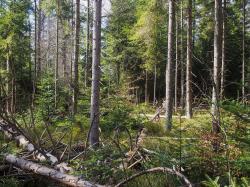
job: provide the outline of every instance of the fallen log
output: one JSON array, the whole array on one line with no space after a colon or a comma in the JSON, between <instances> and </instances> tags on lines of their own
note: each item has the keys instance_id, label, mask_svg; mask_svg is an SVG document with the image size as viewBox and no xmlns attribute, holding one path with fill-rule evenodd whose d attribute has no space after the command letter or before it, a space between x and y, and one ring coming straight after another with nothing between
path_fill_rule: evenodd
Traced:
<instances>
[{"instance_id":1,"label":"fallen log","mask_svg":"<svg viewBox=\"0 0 250 187\"><path fill-rule=\"evenodd\" d=\"M192 187L192 185L190 181L182 174L179 172L169 168L163 167L157 167L155 168L149 169L138 173L133 175L117 184L117 185L114 186L117 187L123 186L130 181L140 176L151 173L159 173L159 172L171 174L175 175L184 181L185 183L188 187Z\"/></svg>"},{"instance_id":2,"label":"fallen log","mask_svg":"<svg viewBox=\"0 0 250 187\"><path fill-rule=\"evenodd\" d=\"M65 163L62 163L58 164L58 158L53 155L42 149L37 147L34 143L30 142L27 138L15 129L13 123L12 125L8 125L6 122L2 121L0 121L0 130L3 131L6 136L10 139L15 140L18 145L19 146L31 153L35 153L33 154L36 160L43 162L48 160L51 164L55 166L55 169L59 170L64 173L64 172L67 173L72 171L72 168L67 165L69 164Z\"/></svg>"},{"instance_id":3,"label":"fallen log","mask_svg":"<svg viewBox=\"0 0 250 187\"><path fill-rule=\"evenodd\" d=\"M17 145L21 147L29 152L35 152L36 154L35 153L36 158L40 161L45 161L48 159L50 163L54 165L54 164L58 163L58 161L57 157L56 157L51 154L44 151L39 150L41 149L36 148L36 146L28 140L27 139L24 135L21 134L16 130L11 126L13 125L8 125L2 121L0 121L0 130L4 132L4 133L8 138L16 141Z\"/></svg>"},{"instance_id":4,"label":"fallen log","mask_svg":"<svg viewBox=\"0 0 250 187\"><path fill-rule=\"evenodd\" d=\"M21 169L26 171L35 173L35 174L47 177L55 181L62 183L62 184L74 187L104 187L104 186L97 184L92 183L88 181L83 180L80 178L76 176L71 175L62 173L61 172L39 164L20 158L17 157L13 155L7 155L6 154L5 159L8 163L12 164Z\"/></svg>"}]
</instances>

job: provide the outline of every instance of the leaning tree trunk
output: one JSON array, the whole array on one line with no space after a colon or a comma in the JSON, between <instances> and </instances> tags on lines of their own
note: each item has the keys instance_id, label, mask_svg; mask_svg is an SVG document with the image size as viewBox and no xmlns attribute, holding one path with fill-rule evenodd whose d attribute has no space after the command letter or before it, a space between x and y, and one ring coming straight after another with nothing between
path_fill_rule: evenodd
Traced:
<instances>
[{"instance_id":1,"label":"leaning tree trunk","mask_svg":"<svg viewBox=\"0 0 250 187\"><path fill-rule=\"evenodd\" d=\"M215 133L219 133L220 131L220 120L219 101L219 79L220 81L219 76L221 59L221 55L222 49L221 51L222 37L222 26L221 22L222 12L222 4L221 0L215 0L215 18L214 37L214 56L213 75L213 82L212 101L212 114L213 120L212 125L214 134Z\"/></svg>"},{"instance_id":2,"label":"leaning tree trunk","mask_svg":"<svg viewBox=\"0 0 250 187\"><path fill-rule=\"evenodd\" d=\"M186 73L186 115L188 119L192 118L192 91L191 87L192 79L192 0L188 0L188 8L187 25L187 56Z\"/></svg>"},{"instance_id":3,"label":"leaning tree trunk","mask_svg":"<svg viewBox=\"0 0 250 187\"><path fill-rule=\"evenodd\" d=\"M166 128L170 130L172 126L173 98L172 99L173 93L173 84L174 66L174 50L173 52L174 46L174 33L175 13L175 3L177 3L173 0L169 0L169 14L168 33L168 57L166 71Z\"/></svg>"},{"instance_id":4,"label":"leaning tree trunk","mask_svg":"<svg viewBox=\"0 0 250 187\"><path fill-rule=\"evenodd\" d=\"M80 33L80 0L76 0L76 21L75 38L75 49L74 66L74 81L73 98L73 113L74 115L77 111L77 104L79 88L78 81L79 83L79 75L78 68L79 54L80 36L79 37Z\"/></svg>"},{"instance_id":5,"label":"leaning tree trunk","mask_svg":"<svg viewBox=\"0 0 250 187\"><path fill-rule=\"evenodd\" d=\"M100 116L99 110L99 106L100 100L99 102L100 96L100 79L101 75L100 66L101 44L101 18L102 0L93 0L94 5L94 9L93 30L93 50L92 71L92 79L91 100L91 120L89 141L92 146L94 145L98 146L99 142L99 114Z\"/></svg>"}]
</instances>

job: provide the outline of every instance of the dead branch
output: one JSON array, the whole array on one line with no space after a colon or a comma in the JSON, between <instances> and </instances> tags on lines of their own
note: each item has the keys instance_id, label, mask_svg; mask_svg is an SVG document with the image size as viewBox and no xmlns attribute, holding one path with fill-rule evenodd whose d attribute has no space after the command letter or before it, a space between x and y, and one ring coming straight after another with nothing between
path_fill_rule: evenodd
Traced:
<instances>
[{"instance_id":1,"label":"dead branch","mask_svg":"<svg viewBox=\"0 0 250 187\"><path fill-rule=\"evenodd\" d=\"M188 187L192 187L192 185L190 181L182 174L179 172L169 168L163 167L158 167L150 169L149 169L138 173L133 175L119 183L114 187L118 187L122 186L132 180L140 176L151 173L157 173L161 172L162 173L166 173L170 174L175 175L184 181Z\"/></svg>"}]
</instances>

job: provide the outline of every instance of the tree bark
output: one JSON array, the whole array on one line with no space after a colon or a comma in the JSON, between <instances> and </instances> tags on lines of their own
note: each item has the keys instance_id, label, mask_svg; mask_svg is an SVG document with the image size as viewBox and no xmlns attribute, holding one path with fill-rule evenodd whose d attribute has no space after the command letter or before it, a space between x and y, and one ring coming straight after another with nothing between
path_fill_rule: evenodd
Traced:
<instances>
[{"instance_id":1,"label":"tree bark","mask_svg":"<svg viewBox=\"0 0 250 187\"><path fill-rule=\"evenodd\" d=\"M181 90L180 101L180 105L183 111L184 107L184 82L185 84L184 77L184 67L185 65L184 60L183 56L184 58L183 45L183 3L181 0L181 34L180 41L181 39L180 44L181 42L180 46L181 50L180 48L180 60L181 76L180 74L181 80Z\"/></svg>"},{"instance_id":2,"label":"tree bark","mask_svg":"<svg viewBox=\"0 0 250 187\"><path fill-rule=\"evenodd\" d=\"M188 119L192 118L192 91L191 87L192 81L192 23L192 0L188 0L188 7L187 12L188 10L187 23L187 55L186 74L186 115Z\"/></svg>"},{"instance_id":3,"label":"tree bark","mask_svg":"<svg viewBox=\"0 0 250 187\"><path fill-rule=\"evenodd\" d=\"M145 103L149 102L148 101L148 73L146 69L145 71Z\"/></svg>"},{"instance_id":4,"label":"tree bark","mask_svg":"<svg viewBox=\"0 0 250 187\"><path fill-rule=\"evenodd\" d=\"M35 35L34 38L34 72L33 83L32 87L33 85L32 92L32 99L31 103L33 108L34 106L34 102L36 90L36 84L37 68L37 4L36 0L34 0L34 10L35 8L34 15L35 22L34 31L35 32L34 35Z\"/></svg>"},{"instance_id":5,"label":"tree bark","mask_svg":"<svg viewBox=\"0 0 250 187\"><path fill-rule=\"evenodd\" d=\"M221 51L222 41L222 26L221 22L222 12L222 4L221 0L215 0L215 12L214 41L214 55L213 74L213 79L212 104L212 112L213 118L212 122L213 132L215 133L219 133L220 131L220 118L219 103L219 99L218 95L219 91L219 76L221 60L221 55L222 49Z\"/></svg>"},{"instance_id":6,"label":"tree bark","mask_svg":"<svg viewBox=\"0 0 250 187\"><path fill-rule=\"evenodd\" d=\"M41 44L42 28L42 0L39 0L38 16L38 21L37 25L38 23L37 40L37 77L39 77L41 73Z\"/></svg>"},{"instance_id":7,"label":"tree bark","mask_svg":"<svg viewBox=\"0 0 250 187\"><path fill-rule=\"evenodd\" d=\"M101 187L101 185L91 183L87 181L85 181L80 178L75 176L62 173L54 169L29 161L26 160L9 154L5 156L5 160L9 163L12 164L21 169L24 170L35 173L36 174L47 177L50 179L54 180L68 186L77 187Z\"/></svg>"},{"instance_id":8,"label":"tree bark","mask_svg":"<svg viewBox=\"0 0 250 187\"><path fill-rule=\"evenodd\" d=\"M11 86L10 82L11 82L10 80L11 72L9 56L9 52L7 52L6 63L6 70L8 74L7 77L6 90L7 94L5 95L7 95L6 104L6 110L7 114L10 114L11 112L11 105L10 98Z\"/></svg>"},{"instance_id":9,"label":"tree bark","mask_svg":"<svg viewBox=\"0 0 250 187\"><path fill-rule=\"evenodd\" d=\"M242 44L242 101L244 104L246 99L245 90L245 72L246 74L245 69L245 31L246 27L245 29L246 25L245 27L246 17L246 7L247 1L245 0L243 0L243 29Z\"/></svg>"},{"instance_id":10,"label":"tree bark","mask_svg":"<svg viewBox=\"0 0 250 187\"><path fill-rule=\"evenodd\" d=\"M177 112L178 106L178 67L179 61L178 54L179 56L178 49L178 18L176 15L176 35L175 33L176 40L176 44L175 48L176 52L174 53L176 53L175 66L175 90L174 97L175 101L174 104L175 108L175 112Z\"/></svg>"},{"instance_id":11,"label":"tree bark","mask_svg":"<svg viewBox=\"0 0 250 187\"><path fill-rule=\"evenodd\" d=\"M99 106L100 100L99 102L100 96L100 79L101 75L100 66L101 46L101 16L102 4L102 0L95 0L93 1L94 5L94 9L93 30L93 49L92 70L92 79L91 100L91 115L90 136L89 140L91 145L94 146L98 146L99 144Z\"/></svg>"},{"instance_id":12,"label":"tree bark","mask_svg":"<svg viewBox=\"0 0 250 187\"><path fill-rule=\"evenodd\" d=\"M154 94L153 99L153 105L155 105L157 100L156 97L156 88L157 84L156 86L157 82L157 73L156 64L154 67L154 92L153 96Z\"/></svg>"},{"instance_id":13,"label":"tree bark","mask_svg":"<svg viewBox=\"0 0 250 187\"><path fill-rule=\"evenodd\" d=\"M57 104L58 100L57 101L58 87L58 72L59 56L59 20L60 12L59 8L60 10L59 4L60 0L56 0L56 11L57 15L56 22L56 59L55 64L54 81L54 87L55 85L54 91L55 93L54 94L55 108L57 108Z\"/></svg>"},{"instance_id":14,"label":"tree bark","mask_svg":"<svg viewBox=\"0 0 250 187\"><path fill-rule=\"evenodd\" d=\"M173 0L169 0L169 14L168 33L168 57L166 71L166 128L170 130L172 126L173 98L172 99L173 93L173 84L174 66L174 51L173 53L174 45L174 33L175 13L175 3L177 3Z\"/></svg>"},{"instance_id":15,"label":"tree bark","mask_svg":"<svg viewBox=\"0 0 250 187\"><path fill-rule=\"evenodd\" d=\"M90 42L90 0L87 0L87 27L86 42L86 54L85 65L84 84L86 88L87 86L88 75L89 59L89 55L90 49L89 51L90 45L89 46Z\"/></svg>"},{"instance_id":16,"label":"tree bark","mask_svg":"<svg viewBox=\"0 0 250 187\"><path fill-rule=\"evenodd\" d=\"M77 112L77 104L79 88L79 83L78 85L79 79L79 72L78 67L79 59L80 35L80 0L76 0L76 20L75 37L75 49L74 66L74 82L73 99L73 114L76 114Z\"/></svg>"},{"instance_id":17,"label":"tree bark","mask_svg":"<svg viewBox=\"0 0 250 187\"><path fill-rule=\"evenodd\" d=\"M224 90L225 74L225 51L226 29L226 6L227 0L224 0L223 3L224 4L223 9L223 13L222 22L223 20L222 27L223 27L222 32L222 55L221 72L221 76L220 93L220 99L223 99L224 97Z\"/></svg>"}]
</instances>

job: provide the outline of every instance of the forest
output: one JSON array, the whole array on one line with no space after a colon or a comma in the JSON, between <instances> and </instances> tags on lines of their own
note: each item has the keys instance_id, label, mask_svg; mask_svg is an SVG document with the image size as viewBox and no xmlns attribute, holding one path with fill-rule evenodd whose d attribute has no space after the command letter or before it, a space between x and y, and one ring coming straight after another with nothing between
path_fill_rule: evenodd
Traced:
<instances>
[{"instance_id":1,"label":"forest","mask_svg":"<svg viewBox=\"0 0 250 187\"><path fill-rule=\"evenodd\" d=\"M186 187L250 187L250 0L0 0L0 187L59 187L63 186L82 187Z\"/></svg>"}]
</instances>

